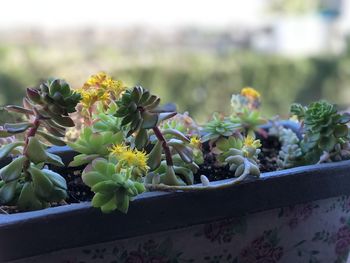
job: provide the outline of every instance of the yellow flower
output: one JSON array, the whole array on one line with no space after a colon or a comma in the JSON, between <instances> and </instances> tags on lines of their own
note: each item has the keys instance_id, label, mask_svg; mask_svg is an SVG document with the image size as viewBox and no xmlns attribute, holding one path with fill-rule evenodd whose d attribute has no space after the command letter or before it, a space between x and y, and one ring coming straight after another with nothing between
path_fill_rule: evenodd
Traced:
<instances>
[{"instance_id":1,"label":"yellow flower","mask_svg":"<svg viewBox=\"0 0 350 263\"><path fill-rule=\"evenodd\" d=\"M195 148L200 148L201 144L201 143L200 139L196 136L192 136L190 139L190 145L194 147Z\"/></svg>"},{"instance_id":2,"label":"yellow flower","mask_svg":"<svg viewBox=\"0 0 350 263\"><path fill-rule=\"evenodd\" d=\"M123 144L116 144L118 145L114 145L110 148L109 149L109 150L113 155L118 156L122 154L123 152L127 151L128 147Z\"/></svg>"},{"instance_id":3,"label":"yellow flower","mask_svg":"<svg viewBox=\"0 0 350 263\"><path fill-rule=\"evenodd\" d=\"M141 151L139 151L136 149L131 149L123 144L118 144L120 145L115 145L111 148L110 149L111 154L115 155L120 162L125 164L129 167L132 167L137 168L146 173L149 168L147 164L148 157L145 152Z\"/></svg>"},{"instance_id":4,"label":"yellow flower","mask_svg":"<svg viewBox=\"0 0 350 263\"><path fill-rule=\"evenodd\" d=\"M100 72L95 75L92 75L85 83L83 87L83 89L101 89L105 91L107 91L111 93L116 97L118 97L126 88L123 82L119 80L114 80L108 75L104 72Z\"/></svg>"},{"instance_id":5,"label":"yellow flower","mask_svg":"<svg viewBox=\"0 0 350 263\"><path fill-rule=\"evenodd\" d=\"M122 81L114 80L104 72L100 72L99 74L93 75L84 83L83 87L77 90L81 95L82 97L81 103L84 109L88 109L90 110L93 105L97 102L101 102L106 106L112 99L117 98L124 92L126 88Z\"/></svg>"},{"instance_id":6,"label":"yellow flower","mask_svg":"<svg viewBox=\"0 0 350 263\"><path fill-rule=\"evenodd\" d=\"M244 139L244 147L254 148L256 149L260 147L261 147L261 145L260 140L255 140L255 138L249 135Z\"/></svg>"},{"instance_id":7,"label":"yellow flower","mask_svg":"<svg viewBox=\"0 0 350 263\"><path fill-rule=\"evenodd\" d=\"M103 91L95 89L90 89L86 90L82 89L78 89L77 92L79 92L81 94L82 100L81 98L81 103L85 109L88 109L94 105L97 101L102 101L100 102L106 103L110 100L110 96L108 92Z\"/></svg>"},{"instance_id":8,"label":"yellow flower","mask_svg":"<svg viewBox=\"0 0 350 263\"><path fill-rule=\"evenodd\" d=\"M249 87L248 87L241 89L241 95L252 99L254 100L259 99L261 95L260 94L260 93L253 88Z\"/></svg>"}]
</instances>

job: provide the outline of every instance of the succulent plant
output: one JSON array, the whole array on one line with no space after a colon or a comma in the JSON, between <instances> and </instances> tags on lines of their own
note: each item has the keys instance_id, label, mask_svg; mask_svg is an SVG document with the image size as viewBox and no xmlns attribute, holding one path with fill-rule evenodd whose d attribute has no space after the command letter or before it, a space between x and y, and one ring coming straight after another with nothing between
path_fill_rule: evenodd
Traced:
<instances>
[{"instance_id":1,"label":"succulent plant","mask_svg":"<svg viewBox=\"0 0 350 263\"><path fill-rule=\"evenodd\" d=\"M259 131L259 125L264 124L266 121L261 115L259 108L260 108L260 94L253 88L248 87L241 90L241 94L233 94L231 98L231 102L232 112L230 119L233 123L240 125L240 131L244 133L244 134L248 134L253 135L255 131Z\"/></svg>"},{"instance_id":2,"label":"succulent plant","mask_svg":"<svg viewBox=\"0 0 350 263\"><path fill-rule=\"evenodd\" d=\"M69 113L74 112L76 106L81 96L73 92L65 81L57 79L52 79L40 85L37 89L27 88L27 95L24 99L24 107L10 105L5 107L6 110L23 114L28 117L28 121L20 123L6 123L0 133L0 137L7 137L19 133L25 132L25 141L16 141L3 146L0 150L0 159L6 157L16 148L21 147L21 153L9 164L3 167L0 171L1 182L0 195L0 204L11 204L16 205L21 210L32 210L44 208L48 206L53 202L59 202L67 197L67 187L65 179L58 174L46 168L43 164L50 164L58 166L64 165L60 157L46 151L47 145L37 139L37 134L47 142L56 145L61 146L66 144L58 137L64 137L66 127L74 126L74 121L69 117Z\"/></svg>"},{"instance_id":3,"label":"succulent plant","mask_svg":"<svg viewBox=\"0 0 350 263\"><path fill-rule=\"evenodd\" d=\"M255 138L248 135L245 139L239 136L235 137L231 137L227 139L223 139L217 143L217 147L220 151L218 159L224 162L222 164L229 164L229 171L235 172L235 178L240 176L248 171L250 175L260 177L260 172L258 162L258 155L260 152L259 148L261 145L259 140L255 140Z\"/></svg>"},{"instance_id":4,"label":"succulent plant","mask_svg":"<svg viewBox=\"0 0 350 263\"><path fill-rule=\"evenodd\" d=\"M173 117L165 121L160 124L160 128L161 130L168 129L174 129L188 136L199 136L200 132L200 129L197 123L190 117L188 112L186 112L182 114L177 113L174 117Z\"/></svg>"},{"instance_id":5,"label":"succulent plant","mask_svg":"<svg viewBox=\"0 0 350 263\"><path fill-rule=\"evenodd\" d=\"M239 124L235 124L230 120L226 118L220 116L216 113L217 114L213 114L212 120L207 123L204 127L203 130L205 134L202 138L202 142L206 142L209 141L213 142L220 138L221 137L227 137L232 135L236 132L237 132L240 126Z\"/></svg>"},{"instance_id":6,"label":"succulent plant","mask_svg":"<svg viewBox=\"0 0 350 263\"><path fill-rule=\"evenodd\" d=\"M122 94L126 88L122 81L115 80L104 72L100 72L96 74L91 76L90 76L88 80L84 83L83 87L77 90L82 96L80 107L81 106L80 112L84 118L87 125L92 125L92 119L94 119L94 114L96 107L96 103L103 107L107 108L110 104Z\"/></svg>"},{"instance_id":7,"label":"succulent plant","mask_svg":"<svg viewBox=\"0 0 350 263\"><path fill-rule=\"evenodd\" d=\"M0 147L11 143L15 142L16 139L14 135L13 136L5 137L1 138L3 137L0 136ZM0 135L1 133L2 130L6 135L8 133L4 130L3 126L0 126Z\"/></svg>"},{"instance_id":8,"label":"succulent plant","mask_svg":"<svg viewBox=\"0 0 350 263\"><path fill-rule=\"evenodd\" d=\"M116 163L102 159L97 159L92 162L91 170L83 173L82 178L85 184L88 185L95 194L92 200L92 206L101 209L102 212L107 213L118 210L124 213L127 213L129 207L129 203L132 199L132 198L145 191L144 185L139 182L131 180L131 169L122 169L117 172Z\"/></svg>"},{"instance_id":9,"label":"succulent plant","mask_svg":"<svg viewBox=\"0 0 350 263\"><path fill-rule=\"evenodd\" d=\"M281 149L279 152L277 162L279 169L283 169L290 168L297 166L301 162L301 158L303 154L300 145L300 140L296 134L292 130L288 128L284 128L283 126L273 123L273 126L269 130L269 135L276 136L281 144Z\"/></svg>"},{"instance_id":10,"label":"succulent plant","mask_svg":"<svg viewBox=\"0 0 350 263\"><path fill-rule=\"evenodd\" d=\"M301 146L306 163L315 163L319 161L321 156L325 153L329 153L331 157L342 148L342 145L349 141L349 129L346 124L350 121L350 115L345 113L343 114L338 113L336 106L324 101L319 101L310 104L308 107L304 107L299 104L293 104L291 107L291 113L295 115L303 122L304 134L303 140L301 142Z\"/></svg>"},{"instance_id":11,"label":"succulent plant","mask_svg":"<svg viewBox=\"0 0 350 263\"><path fill-rule=\"evenodd\" d=\"M148 130L151 130L156 140L154 142L150 152L148 162L152 172L160 168L164 152L164 157L166 165L165 174L165 181L175 185L182 185L181 180L176 180L173 158L173 154L178 154L185 163L193 163L193 153L191 148L187 144L191 141L177 129L168 128L161 130L158 126L161 122L177 115L171 106L170 109L159 107L160 102L160 98L152 94L147 90L137 86L132 89L126 91L116 103L119 108L116 113L116 116L122 118L121 127L128 127L127 137L136 133L134 144L137 149L142 149L150 142Z\"/></svg>"},{"instance_id":12,"label":"succulent plant","mask_svg":"<svg viewBox=\"0 0 350 263\"><path fill-rule=\"evenodd\" d=\"M112 131L98 132L94 132L91 127L85 127L82 131L78 139L74 143L70 142L67 143L72 149L80 153L74 157L74 159L69 165L73 167L80 166L85 164L90 163L97 158L106 158L109 156L110 152L109 148L116 144L120 144L124 142L124 137L122 132L113 133Z\"/></svg>"},{"instance_id":13,"label":"succulent plant","mask_svg":"<svg viewBox=\"0 0 350 263\"><path fill-rule=\"evenodd\" d=\"M109 105L106 107L101 103L97 104L97 107L96 112L93 116L93 123L92 127L95 132L101 132L110 131L114 133L121 131L121 119L114 116L118 108L114 101L111 101Z\"/></svg>"},{"instance_id":14,"label":"succulent plant","mask_svg":"<svg viewBox=\"0 0 350 263\"><path fill-rule=\"evenodd\" d=\"M238 149L242 149L244 145L244 138L240 133L236 133L235 135L225 138L221 138L216 142L215 146L212 150L213 153L217 155L217 160L222 163L224 163L225 159L231 154L229 152L231 148Z\"/></svg>"}]
</instances>

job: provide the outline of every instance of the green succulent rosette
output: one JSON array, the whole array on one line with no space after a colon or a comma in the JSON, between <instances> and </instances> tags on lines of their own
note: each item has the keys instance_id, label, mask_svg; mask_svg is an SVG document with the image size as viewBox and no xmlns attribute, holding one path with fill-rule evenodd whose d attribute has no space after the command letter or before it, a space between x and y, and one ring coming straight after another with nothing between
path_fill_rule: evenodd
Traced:
<instances>
[{"instance_id":1,"label":"green succulent rosette","mask_svg":"<svg viewBox=\"0 0 350 263\"><path fill-rule=\"evenodd\" d=\"M331 153L343 147L335 147L339 144L341 145L348 142L349 138L349 129L347 124L350 120L350 115L346 113L342 114L338 113L336 106L325 101L319 101L310 104L308 107L304 107L299 104L293 104L291 108L291 113L297 116L299 120L303 122L304 132L304 136L301 142L301 147L308 163L314 163L319 161L320 157L324 152Z\"/></svg>"},{"instance_id":2,"label":"green succulent rosette","mask_svg":"<svg viewBox=\"0 0 350 263\"><path fill-rule=\"evenodd\" d=\"M92 200L92 206L101 209L102 212L109 213L115 210L118 210L124 213L127 213L130 201L139 194L145 191L144 185L139 182L131 180L132 175L131 173L131 169L122 169L121 171L117 172L115 163L102 159L98 159L94 161L93 160L90 171L83 173L82 178L85 184L88 185L95 194Z\"/></svg>"}]
</instances>

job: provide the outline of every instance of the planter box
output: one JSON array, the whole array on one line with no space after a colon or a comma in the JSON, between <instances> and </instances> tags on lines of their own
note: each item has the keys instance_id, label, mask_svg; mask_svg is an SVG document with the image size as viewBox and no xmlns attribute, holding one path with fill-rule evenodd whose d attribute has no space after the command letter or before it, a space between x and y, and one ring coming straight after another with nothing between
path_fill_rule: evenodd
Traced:
<instances>
[{"instance_id":1,"label":"planter box","mask_svg":"<svg viewBox=\"0 0 350 263\"><path fill-rule=\"evenodd\" d=\"M99 209L91 208L88 202L11 215L0 215L0 262L14 261L19 262L97 262L148 262L219 262L311 262L346 262L350 245L350 160L336 163L307 166L262 174L261 179L245 182L226 189L186 193L182 192L172 193L154 192L141 194L131 204L127 215L117 212L109 214L102 214ZM73 152L63 150L59 153L67 164L73 156Z\"/></svg>"}]
</instances>

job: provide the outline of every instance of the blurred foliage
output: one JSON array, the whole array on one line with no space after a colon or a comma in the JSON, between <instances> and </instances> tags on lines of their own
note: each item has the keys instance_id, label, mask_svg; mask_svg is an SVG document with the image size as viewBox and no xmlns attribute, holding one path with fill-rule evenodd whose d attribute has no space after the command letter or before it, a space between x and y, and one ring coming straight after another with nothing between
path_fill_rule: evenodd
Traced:
<instances>
[{"instance_id":1,"label":"blurred foliage","mask_svg":"<svg viewBox=\"0 0 350 263\"><path fill-rule=\"evenodd\" d=\"M233 93L238 93L241 88L248 86L256 88L262 95L262 110L265 115L270 116L278 113L283 117L287 117L290 103L295 102L306 104L313 100L322 98L341 105L350 105L350 90L347 86L350 80L350 52L336 56L326 56L310 58L294 59L265 54L259 54L247 51L237 50L221 52L215 52L207 50L190 50L174 48L145 50L141 49L133 49L125 50L108 45L96 45L92 47L83 43L79 46L51 46L43 43L39 44L6 45L0 46L0 105L21 103L20 99L24 93L26 87L37 84L42 79L52 76L64 78L75 88L80 88L87 77L96 72L103 70L110 74L116 79L121 79L129 86L140 84L163 98L164 103L172 101L178 105L179 111L187 111L200 122L206 122L213 111L217 111L229 114L230 110L229 99ZM0 110L0 124L4 121Z\"/></svg>"}]
</instances>

